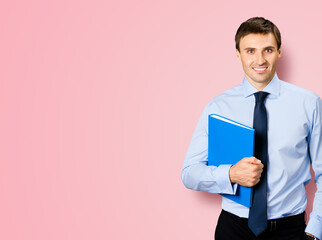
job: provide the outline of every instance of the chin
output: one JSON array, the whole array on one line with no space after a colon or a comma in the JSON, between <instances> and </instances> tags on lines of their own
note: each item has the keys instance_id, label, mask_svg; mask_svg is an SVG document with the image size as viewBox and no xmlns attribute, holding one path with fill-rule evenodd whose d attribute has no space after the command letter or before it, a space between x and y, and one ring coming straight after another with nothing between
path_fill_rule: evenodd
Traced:
<instances>
[{"instance_id":1,"label":"chin","mask_svg":"<svg viewBox=\"0 0 322 240\"><path fill-rule=\"evenodd\" d=\"M272 80L273 76L264 76L261 78L256 77L258 78L253 78L256 79L258 83L263 83L268 82L271 78Z\"/></svg>"}]
</instances>

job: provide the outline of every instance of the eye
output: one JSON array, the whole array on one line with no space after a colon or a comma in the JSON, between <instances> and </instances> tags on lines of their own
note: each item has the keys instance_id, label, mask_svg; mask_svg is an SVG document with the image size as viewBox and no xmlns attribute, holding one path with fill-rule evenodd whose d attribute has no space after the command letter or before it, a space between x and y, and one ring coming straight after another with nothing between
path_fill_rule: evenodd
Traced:
<instances>
[{"instance_id":1,"label":"eye","mask_svg":"<svg viewBox=\"0 0 322 240\"><path fill-rule=\"evenodd\" d=\"M247 50L247 53L252 54L254 53L254 50Z\"/></svg>"},{"instance_id":2,"label":"eye","mask_svg":"<svg viewBox=\"0 0 322 240\"><path fill-rule=\"evenodd\" d=\"M273 50L271 49L266 49L265 51L269 53L273 52Z\"/></svg>"}]
</instances>

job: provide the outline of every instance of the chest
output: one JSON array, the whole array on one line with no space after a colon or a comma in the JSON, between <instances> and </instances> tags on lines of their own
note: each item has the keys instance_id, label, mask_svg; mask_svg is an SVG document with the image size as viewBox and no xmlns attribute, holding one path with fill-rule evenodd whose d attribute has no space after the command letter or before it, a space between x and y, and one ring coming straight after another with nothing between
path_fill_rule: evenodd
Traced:
<instances>
[{"instance_id":1,"label":"chest","mask_svg":"<svg viewBox=\"0 0 322 240\"><path fill-rule=\"evenodd\" d=\"M267 112L268 122L268 135L269 145L278 148L282 148L285 146L296 146L304 144L309 136L312 123L310 119L312 118L311 113L307 112L307 108L295 100L297 99L291 99L288 101L278 101L278 99L269 99L265 104ZM252 99L238 99L227 102L223 102L214 107L213 112L233 120L250 127L253 127L253 119L255 103Z\"/></svg>"}]
</instances>

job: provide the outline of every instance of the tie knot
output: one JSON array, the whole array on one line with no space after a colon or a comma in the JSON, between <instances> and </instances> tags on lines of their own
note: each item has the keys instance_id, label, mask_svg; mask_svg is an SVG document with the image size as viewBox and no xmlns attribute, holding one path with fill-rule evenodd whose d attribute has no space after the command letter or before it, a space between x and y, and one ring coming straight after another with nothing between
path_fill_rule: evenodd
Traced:
<instances>
[{"instance_id":1,"label":"tie knot","mask_svg":"<svg viewBox=\"0 0 322 240\"><path fill-rule=\"evenodd\" d=\"M258 92L257 92L254 94L256 99L256 103L259 102L264 102L264 101L268 95L270 93L260 91Z\"/></svg>"}]
</instances>

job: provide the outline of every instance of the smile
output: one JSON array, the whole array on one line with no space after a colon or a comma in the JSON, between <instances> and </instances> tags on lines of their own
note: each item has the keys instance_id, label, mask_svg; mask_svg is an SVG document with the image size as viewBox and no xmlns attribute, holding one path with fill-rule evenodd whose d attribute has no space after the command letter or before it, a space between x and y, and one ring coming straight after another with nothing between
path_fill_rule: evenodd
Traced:
<instances>
[{"instance_id":1,"label":"smile","mask_svg":"<svg viewBox=\"0 0 322 240\"><path fill-rule=\"evenodd\" d=\"M259 73L263 73L264 72L269 68L267 67L257 67L255 68L256 67L252 68L256 71L255 72Z\"/></svg>"}]
</instances>

